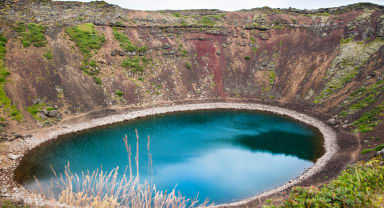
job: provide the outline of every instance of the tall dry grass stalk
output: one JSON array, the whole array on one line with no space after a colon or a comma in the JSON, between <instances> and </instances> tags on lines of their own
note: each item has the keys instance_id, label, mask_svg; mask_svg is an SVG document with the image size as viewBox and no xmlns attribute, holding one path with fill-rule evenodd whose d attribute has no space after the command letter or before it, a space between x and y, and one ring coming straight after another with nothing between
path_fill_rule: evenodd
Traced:
<instances>
[{"instance_id":1,"label":"tall dry grass stalk","mask_svg":"<svg viewBox=\"0 0 384 208\"><path fill-rule=\"evenodd\" d=\"M91 172L87 171L81 173L81 176L71 172L69 163L66 165L64 173L59 176L53 171L56 178L56 185L51 185L48 197L51 200L56 200L71 207L84 207L107 208L121 207L142 208L175 208L212 207L213 204L208 205L207 201L201 203L196 199L188 199L180 195L175 193L175 189L168 193L156 189L156 186L146 180L143 184L139 182L139 156L138 151L139 137L136 129L136 146L137 148L135 160L136 160L137 176L132 176L131 155L131 147L128 143L128 139L126 135L123 139L128 155L129 162L128 166L123 173L122 177L119 177L119 166L108 172L104 172L101 168ZM152 167L152 157L150 153L150 137L148 137L148 142L147 147L150 167ZM59 196L54 198L53 187L60 190ZM40 194L44 193L40 184L36 178L36 182L40 188ZM128 178L126 174L127 168L129 168L130 174Z\"/></svg>"}]
</instances>

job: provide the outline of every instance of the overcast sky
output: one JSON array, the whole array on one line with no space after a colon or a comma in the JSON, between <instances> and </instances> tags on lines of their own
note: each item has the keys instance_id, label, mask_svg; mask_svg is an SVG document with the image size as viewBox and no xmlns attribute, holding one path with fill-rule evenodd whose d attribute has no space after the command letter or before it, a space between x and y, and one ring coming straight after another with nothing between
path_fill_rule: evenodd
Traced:
<instances>
[{"instance_id":1,"label":"overcast sky","mask_svg":"<svg viewBox=\"0 0 384 208\"><path fill-rule=\"evenodd\" d=\"M249 9L259 7L267 6L275 8L286 8L291 7L301 9L311 9L340 6L354 3L363 2L370 2L382 5L384 5L384 0L316 0L104 0L110 3L118 5L124 8L140 10L161 10L170 9L174 10L189 9L219 9L227 11L231 11L243 9ZM80 0L87 2L92 0Z\"/></svg>"}]
</instances>

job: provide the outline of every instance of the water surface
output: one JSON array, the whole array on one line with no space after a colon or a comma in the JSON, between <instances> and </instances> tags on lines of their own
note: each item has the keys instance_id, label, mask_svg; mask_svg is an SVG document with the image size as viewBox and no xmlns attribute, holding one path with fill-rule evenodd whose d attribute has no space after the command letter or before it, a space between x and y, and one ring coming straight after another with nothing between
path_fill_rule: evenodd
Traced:
<instances>
[{"instance_id":1,"label":"water surface","mask_svg":"<svg viewBox=\"0 0 384 208\"><path fill-rule=\"evenodd\" d=\"M139 131L140 141L140 179L150 179L150 171L148 167L147 146L147 136L150 135L150 143L153 162L152 166L153 174L152 179L158 189L171 190L177 185L176 190L187 197L194 198L199 194L199 199L207 198L216 203L230 202L246 198L282 185L300 175L306 169L312 166L316 159L323 155L322 140L319 132L310 127L284 117L272 114L248 111L220 110L209 110L166 114L138 119L106 127L99 128L66 136L58 141L44 146L28 156L16 172L17 177L27 189L38 189L34 181L33 176L37 177L42 184L49 184L53 175L50 165L58 174L63 173L65 165L69 162L72 172L80 174L84 170L92 171L100 167L104 170L110 170L118 166L124 169L128 164L127 154L122 138L128 134L129 143L134 147L136 143L135 128ZM135 148L132 148L132 155L136 154Z\"/></svg>"}]
</instances>

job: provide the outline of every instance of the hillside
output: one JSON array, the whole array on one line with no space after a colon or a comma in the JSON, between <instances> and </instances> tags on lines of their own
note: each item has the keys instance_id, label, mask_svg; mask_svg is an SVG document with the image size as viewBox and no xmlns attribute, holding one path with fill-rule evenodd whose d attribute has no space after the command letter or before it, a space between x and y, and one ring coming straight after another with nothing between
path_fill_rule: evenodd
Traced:
<instances>
[{"instance_id":1,"label":"hillside","mask_svg":"<svg viewBox=\"0 0 384 208\"><path fill-rule=\"evenodd\" d=\"M24 137L31 132L52 128L73 122L143 107L169 105L177 103L194 103L214 101L230 101L263 103L281 106L313 115L325 121L337 130L344 142L342 146L354 145L354 155L345 156L349 162L370 158L374 153L363 155L355 153L365 148L372 148L384 142L384 6L364 3L335 8L309 10L261 8L231 12L215 10L151 11L137 11L125 9L102 2L85 3L75 2L53 2L49 0L2 0L0 4L0 124L2 128L0 150L4 152L7 147L5 142ZM334 170L338 173L348 162Z\"/></svg>"}]
</instances>

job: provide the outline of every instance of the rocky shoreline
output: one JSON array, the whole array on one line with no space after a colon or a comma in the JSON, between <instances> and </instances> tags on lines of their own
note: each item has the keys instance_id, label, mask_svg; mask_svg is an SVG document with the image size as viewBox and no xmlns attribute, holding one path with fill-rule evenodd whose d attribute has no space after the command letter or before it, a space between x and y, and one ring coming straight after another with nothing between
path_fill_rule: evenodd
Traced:
<instances>
[{"instance_id":1,"label":"rocky shoreline","mask_svg":"<svg viewBox=\"0 0 384 208\"><path fill-rule=\"evenodd\" d=\"M336 134L332 129L323 122L317 119L302 113L295 111L279 107L261 104L220 102L215 103L189 104L174 105L165 107L157 107L140 110L132 111L100 118L92 119L88 122L84 122L71 125L63 125L59 128L50 132L45 136L35 136L24 138L24 142L17 148L18 152L11 153L14 156L13 163L8 169L0 171L0 179L1 183L7 189L2 191L2 196L10 199L14 201L21 201L27 204L32 204L53 206L64 206L51 201L46 201L43 197L34 195L20 185L13 180L14 171L20 162L23 156L28 155L28 152L38 147L63 135L110 124L152 115L175 112L186 111L214 109L229 109L250 110L270 112L290 117L294 119L312 126L316 128L323 134L325 153L314 165L297 178L290 181L284 185L245 200L227 204L217 205L217 207L233 207L240 206L267 196L280 192L301 182L307 179L324 168L327 163L338 150L336 138Z\"/></svg>"}]
</instances>

